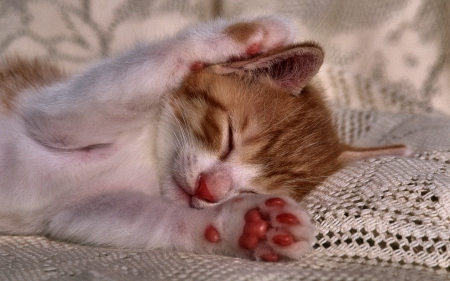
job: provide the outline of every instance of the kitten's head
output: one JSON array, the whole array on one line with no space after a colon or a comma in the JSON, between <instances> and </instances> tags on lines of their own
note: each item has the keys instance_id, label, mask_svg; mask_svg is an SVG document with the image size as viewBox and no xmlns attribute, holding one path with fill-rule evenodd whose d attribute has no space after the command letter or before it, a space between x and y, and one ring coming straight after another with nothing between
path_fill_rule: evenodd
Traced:
<instances>
[{"instance_id":1,"label":"kitten's head","mask_svg":"<svg viewBox=\"0 0 450 281\"><path fill-rule=\"evenodd\" d=\"M317 73L323 60L323 51L315 44L303 44L288 47L250 60L212 66L190 74L168 100L161 116L157 150L161 162L162 187L163 195L171 199L185 201L197 207L222 201L242 192L251 192L265 194L283 194L299 198L339 168L340 143L332 124L331 115L324 102L318 89L307 82Z\"/></svg>"},{"instance_id":2,"label":"kitten's head","mask_svg":"<svg viewBox=\"0 0 450 281\"><path fill-rule=\"evenodd\" d=\"M345 146L341 144L332 123L332 118L319 90L310 81L320 68L323 60L323 50L315 44L306 43L287 47L249 60L211 66L190 74L167 101L161 115L157 151L161 166L161 183L163 196L175 201L187 203L198 208L223 201L243 192L286 195L299 199L342 166L342 153Z\"/></svg>"}]
</instances>

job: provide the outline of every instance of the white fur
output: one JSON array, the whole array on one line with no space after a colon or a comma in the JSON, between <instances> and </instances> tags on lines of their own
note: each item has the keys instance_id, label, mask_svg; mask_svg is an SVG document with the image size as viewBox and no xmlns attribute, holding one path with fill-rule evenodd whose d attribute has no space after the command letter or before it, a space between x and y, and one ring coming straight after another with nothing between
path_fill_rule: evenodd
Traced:
<instances>
[{"instance_id":1,"label":"white fur","mask_svg":"<svg viewBox=\"0 0 450 281\"><path fill-rule=\"evenodd\" d=\"M21 93L17 112L0 120L0 232L14 234L46 234L56 238L72 240L76 242L150 248L160 247L203 252L219 252L242 256L248 254L237 246L237 239L242 231L244 214L250 209L262 204L268 197L244 196L244 203L233 207L228 199L246 190L250 178L258 172L258 167L242 167L222 163L206 152L189 146L188 138L180 137L184 134L171 125L171 113L160 109L165 97L180 84L194 62L215 63L246 55L246 49L254 43L260 44L263 52L282 42L289 43L293 38L293 28L286 20L274 17L252 19L262 27L243 44L235 41L222 32L232 21L221 20L186 29L174 37L152 44L142 44L116 57L99 62L80 74L50 87ZM214 190L220 198L219 204L210 204L197 199L190 202L192 190L199 173L212 168L227 170L233 183L229 190ZM204 239L205 227L215 224L225 242L211 243ZM276 251L290 257L297 257L302 252L297 245L290 250L271 245ZM310 225L306 223L301 229L293 232L307 243L311 240ZM290 210L306 221L304 212L286 197ZM188 190L182 190L172 180L177 177L187 183ZM181 161L180 158L197 155L196 161ZM198 208L210 206L200 210L190 208L189 203Z\"/></svg>"}]
</instances>

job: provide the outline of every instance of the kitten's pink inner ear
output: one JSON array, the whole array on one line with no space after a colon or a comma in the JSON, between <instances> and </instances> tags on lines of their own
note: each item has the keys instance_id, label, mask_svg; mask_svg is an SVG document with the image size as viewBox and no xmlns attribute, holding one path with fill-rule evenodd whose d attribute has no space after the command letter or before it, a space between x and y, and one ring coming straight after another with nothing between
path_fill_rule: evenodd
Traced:
<instances>
[{"instance_id":1,"label":"kitten's pink inner ear","mask_svg":"<svg viewBox=\"0 0 450 281\"><path fill-rule=\"evenodd\" d=\"M265 74L272 78L275 83L280 87L294 93L298 93L314 75L316 75L323 62L324 54L320 47L312 43L304 43L306 44L292 45L266 53L248 60L226 63L212 66L213 71L220 74L235 73L242 74L249 73L253 75L258 75Z\"/></svg>"}]
</instances>

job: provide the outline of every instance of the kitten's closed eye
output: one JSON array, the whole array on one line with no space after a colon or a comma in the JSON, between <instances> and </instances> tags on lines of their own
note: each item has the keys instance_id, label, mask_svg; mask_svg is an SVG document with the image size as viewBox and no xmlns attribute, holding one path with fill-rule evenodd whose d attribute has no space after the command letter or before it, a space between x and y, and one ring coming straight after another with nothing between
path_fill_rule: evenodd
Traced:
<instances>
[{"instance_id":1,"label":"kitten's closed eye","mask_svg":"<svg viewBox=\"0 0 450 281\"><path fill-rule=\"evenodd\" d=\"M224 161L225 160L228 158L235 148L235 143L232 125L231 126L231 122L229 122L228 121L227 143L226 141L224 149L220 157L220 160Z\"/></svg>"}]
</instances>

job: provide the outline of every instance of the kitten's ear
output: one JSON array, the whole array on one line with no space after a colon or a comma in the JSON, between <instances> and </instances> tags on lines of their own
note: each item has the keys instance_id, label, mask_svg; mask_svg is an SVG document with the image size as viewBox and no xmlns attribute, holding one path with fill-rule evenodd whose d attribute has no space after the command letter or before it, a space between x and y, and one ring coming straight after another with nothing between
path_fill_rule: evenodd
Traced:
<instances>
[{"instance_id":1,"label":"kitten's ear","mask_svg":"<svg viewBox=\"0 0 450 281\"><path fill-rule=\"evenodd\" d=\"M318 71L323 62L324 57L324 53L321 47L314 43L303 43L301 44L291 45L265 53L251 59L240 61L230 62L211 66L212 71L219 74L226 74L231 73L244 74L249 73L253 75L267 75L272 78L276 85L293 93L298 93L311 79Z\"/></svg>"},{"instance_id":2,"label":"kitten's ear","mask_svg":"<svg viewBox=\"0 0 450 281\"><path fill-rule=\"evenodd\" d=\"M339 157L339 160L344 163L347 163L374 157L385 156L399 156L406 157L410 155L411 153L407 146L403 145L397 145L377 147L360 148L347 145L342 145L342 151L343 151Z\"/></svg>"}]
</instances>

